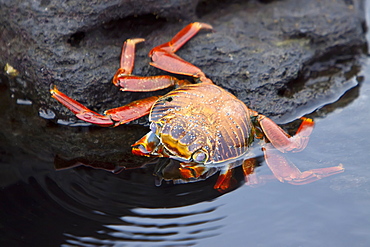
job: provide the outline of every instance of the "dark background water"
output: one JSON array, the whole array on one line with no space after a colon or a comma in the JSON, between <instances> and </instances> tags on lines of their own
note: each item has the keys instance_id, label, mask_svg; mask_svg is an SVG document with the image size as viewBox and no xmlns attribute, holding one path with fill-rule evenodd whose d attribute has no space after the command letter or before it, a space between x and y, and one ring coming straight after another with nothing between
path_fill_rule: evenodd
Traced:
<instances>
[{"instance_id":1,"label":"dark background water","mask_svg":"<svg viewBox=\"0 0 370 247\"><path fill-rule=\"evenodd\" d=\"M303 186L295 186L274 181L254 188L243 185L242 171L237 168L236 175L239 187L223 195L212 188L217 178L213 176L205 181L180 185L165 184L156 187L152 167L129 170L117 174L85 167L56 171L53 164L29 154L19 148L23 143L10 143L0 151L0 246L188 246L192 245L201 246L368 246L370 242L370 140L370 71L370 59L363 61L360 73L351 79L353 87L343 95L339 91L336 99L331 98L314 106L318 109L309 116L315 117L316 125L308 146L303 152L288 155L289 159L303 170L321 167L335 166L342 163L346 172ZM1 105L2 109L18 101L5 97L10 95L8 87L1 87ZM263 161L257 170L257 174L271 174ZM30 107L27 102L19 101L17 107ZM6 126L16 131L18 126ZM288 116L293 119L298 116Z\"/></svg>"}]
</instances>

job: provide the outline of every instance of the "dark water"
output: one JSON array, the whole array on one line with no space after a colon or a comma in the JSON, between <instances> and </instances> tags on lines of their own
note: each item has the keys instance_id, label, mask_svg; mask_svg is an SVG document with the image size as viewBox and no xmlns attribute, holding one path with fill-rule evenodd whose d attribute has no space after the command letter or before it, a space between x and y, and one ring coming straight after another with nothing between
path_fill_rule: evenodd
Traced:
<instances>
[{"instance_id":1,"label":"dark water","mask_svg":"<svg viewBox=\"0 0 370 247\"><path fill-rule=\"evenodd\" d=\"M369 246L370 242L370 109L370 59L364 62L360 73L350 81L351 88L344 95L338 91L338 100L329 99L321 104L314 114L316 125L308 146L303 152L288 155L289 159L303 170L322 167L336 166L342 162L346 172L306 185L296 186L273 181L255 188L244 186L241 170L236 170L237 188L223 195L212 188L217 178L214 176L202 182L178 185L165 184L157 188L151 167L125 171L117 174L85 167L55 171L53 164L21 150L22 143L11 143L0 150L0 246L193 246ZM257 174L271 174L263 161L257 170ZM17 100L1 100L3 109ZM29 107L27 102L17 101L21 107ZM1 95L10 95L4 87ZM17 126L6 126L17 131Z\"/></svg>"}]
</instances>

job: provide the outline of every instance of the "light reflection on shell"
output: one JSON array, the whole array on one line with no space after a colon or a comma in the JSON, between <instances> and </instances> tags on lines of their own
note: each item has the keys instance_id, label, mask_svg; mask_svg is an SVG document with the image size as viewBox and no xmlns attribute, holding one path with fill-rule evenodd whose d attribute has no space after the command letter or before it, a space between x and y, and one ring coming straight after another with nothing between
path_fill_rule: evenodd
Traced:
<instances>
[{"instance_id":1,"label":"light reflection on shell","mask_svg":"<svg viewBox=\"0 0 370 247\"><path fill-rule=\"evenodd\" d=\"M194 152L202 148L209 152L209 159L205 164L219 163L239 157L246 153L250 143L248 143L252 128L248 109L245 104L223 89L213 84L189 84L172 91L157 101L152 109L150 120L163 126L160 137L163 144L168 150L180 158L189 160Z\"/></svg>"}]
</instances>

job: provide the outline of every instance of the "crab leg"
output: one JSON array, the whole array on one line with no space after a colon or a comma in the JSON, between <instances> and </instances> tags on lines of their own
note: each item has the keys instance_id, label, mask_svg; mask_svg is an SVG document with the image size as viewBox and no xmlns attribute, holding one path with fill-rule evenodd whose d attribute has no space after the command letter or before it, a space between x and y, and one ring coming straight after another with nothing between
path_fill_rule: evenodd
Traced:
<instances>
[{"instance_id":1,"label":"crab leg","mask_svg":"<svg viewBox=\"0 0 370 247\"><path fill-rule=\"evenodd\" d=\"M62 93L54 86L50 91L53 97L69 109L76 114L76 117L84 121L106 127L113 126L117 126L131 121L148 114L152 106L160 96L154 96L147 98L135 101L123 106L105 111L105 115L102 115L89 109L83 105Z\"/></svg>"},{"instance_id":2,"label":"crab leg","mask_svg":"<svg viewBox=\"0 0 370 247\"><path fill-rule=\"evenodd\" d=\"M284 131L275 123L271 119L259 114L257 116L257 120L265 136L270 142L265 144L263 148L265 159L267 164L277 179L282 182L286 182L297 185L310 183L325 177L340 173L344 171L344 169L341 165L333 167L314 169L302 172L293 164L281 155L281 153L302 151L308 144L309 137L314 127L314 123L312 119L301 117L302 122L295 135L291 136Z\"/></svg>"},{"instance_id":3,"label":"crab leg","mask_svg":"<svg viewBox=\"0 0 370 247\"><path fill-rule=\"evenodd\" d=\"M232 165L228 165L222 169L221 170L218 178L215 185L214 184L214 189L215 189L221 192L228 190L231 186L231 184L233 181L233 168L230 166Z\"/></svg>"},{"instance_id":4,"label":"crab leg","mask_svg":"<svg viewBox=\"0 0 370 247\"><path fill-rule=\"evenodd\" d=\"M302 172L293 164L283 157L278 150L277 150L268 142L264 148L264 154L266 162L276 178L281 182L287 182L291 184L297 185L301 185L310 183L318 180L322 178L326 177L343 172L345 170L341 164L337 166L324 168L314 169Z\"/></svg>"},{"instance_id":5,"label":"crab leg","mask_svg":"<svg viewBox=\"0 0 370 247\"><path fill-rule=\"evenodd\" d=\"M134 39L127 39L124 43L122 49L120 61L120 69L122 74L126 74L130 75L132 72L134 67L135 55L135 47L137 43L140 43L145 41L146 40L141 38L138 38Z\"/></svg>"},{"instance_id":6,"label":"crab leg","mask_svg":"<svg viewBox=\"0 0 370 247\"><path fill-rule=\"evenodd\" d=\"M127 39L123 44L120 62L120 67L115 74L113 78L113 84L122 89L119 90L123 91L144 92L160 90L172 86L180 86L184 84L188 84L188 82L184 80L180 80L172 76L165 75L144 77L132 75L133 67L134 69L135 48L136 44L144 41L144 39Z\"/></svg>"},{"instance_id":7,"label":"crab leg","mask_svg":"<svg viewBox=\"0 0 370 247\"><path fill-rule=\"evenodd\" d=\"M302 150L306 147L308 143L309 137L314 127L314 123L312 119L301 117L302 122L299 128L294 136L290 136L275 123L270 119L262 115L258 115L257 119L264 133L267 138L275 148L284 153L292 151L293 152L298 152Z\"/></svg>"},{"instance_id":8,"label":"crab leg","mask_svg":"<svg viewBox=\"0 0 370 247\"><path fill-rule=\"evenodd\" d=\"M245 179L245 183L250 186L253 186L258 184L259 183L259 179L258 179L256 174L254 173L254 169L256 165L256 160L255 158L252 158L244 160L242 166Z\"/></svg>"},{"instance_id":9,"label":"crab leg","mask_svg":"<svg viewBox=\"0 0 370 247\"><path fill-rule=\"evenodd\" d=\"M204 23L195 22L188 25L184 28L178 33L168 42L158 46L154 48L150 51L149 55L152 59L151 65L160 69L173 73L187 75L195 77L200 78L202 82L207 82L212 83L209 79L205 77L204 73L197 67L190 63L184 60L174 53L179 49L202 29L212 29L212 26Z\"/></svg>"}]
</instances>

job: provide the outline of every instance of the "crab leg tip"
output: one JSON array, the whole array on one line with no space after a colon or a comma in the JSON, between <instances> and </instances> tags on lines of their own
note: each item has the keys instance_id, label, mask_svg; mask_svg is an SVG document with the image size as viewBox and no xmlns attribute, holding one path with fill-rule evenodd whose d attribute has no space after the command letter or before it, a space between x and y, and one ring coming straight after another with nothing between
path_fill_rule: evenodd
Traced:
<instances>
[{"instance_id":1,"label":"crab leg tip","mask_svg":"<svg viewBox=\"0 0 370 247\"><path fill-rule=\"evenodd\" d=\"M198 22L193 23L197 25L198 25L199 28L206 29L211 29L212 31L213 28L210 24Z\"/></svg>"},{"instance_id":2,"label":"crab leg tip","mask_svg":"<svg viewBox=\"0 0 370 247\"><path fill-rule=\"evenodd\" d=\"M304 122L304 125L314 125L314 120L310 118L304 117L299 118Z\"/></svg>"},{"instance_id":3,"label":"crab leg tip","mask_svg":"<svg viewBox=\"0 0 370 247\"><path fill-rule=\"evenodd\" d=\"M132 39L128 39L127 41L133 42L135 44L140 43L145 41L145 39L143 38L134 38Z\"/></svg>"},{"instance_id":4,"label":"crab leg tip","mask_svg":"<svg viewBox=\"0 0 370 247\"><path fill-rule=\"evenodd\" d=\"M50 86L50 92L52 95L55 94L58 90L56 86L52 84Z\"/></svg>"}]
</instances>

